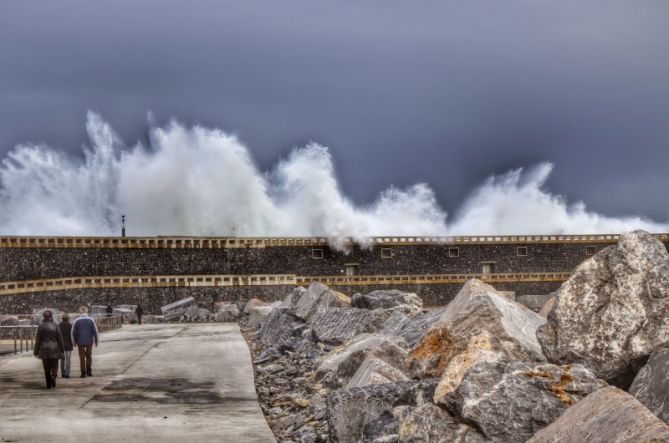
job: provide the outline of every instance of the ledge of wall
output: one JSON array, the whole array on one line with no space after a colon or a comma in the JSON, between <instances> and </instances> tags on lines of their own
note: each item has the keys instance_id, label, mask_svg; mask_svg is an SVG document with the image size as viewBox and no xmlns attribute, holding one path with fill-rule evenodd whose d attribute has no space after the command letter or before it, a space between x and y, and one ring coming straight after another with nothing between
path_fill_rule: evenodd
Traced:
<instances>
[{"instance_id":1,"label":"ledge of wall","mask_svg":"<svg viewBox=\"0 0 669 443\"><path fill-rule=\"evenodd\" d=\"M177 248L258 248L282 246L322 246L328 244L328 239L324 237L162 237L44 237L22 236L2 236L0 240L0 248ZM614 234L600 234L598 235L542 235L488 236L404 237L372 237L360 243L348 238L348 244L391 245L449 244L496 243L591 243L595 242L616 243L620 235ZM656 234L661 241L669 242L669 234Z\"/></svg>"},{"instance_id":2,"label":"ledge of wall","mask_svg":"<svg viewBox=\"0 0 669 443\"><path fill-rule=\"evenodd\" d=\"M565 282L569 277L570 273L506 273L502 274L449 274L427 275L387 275L365 276L315 276L275 275L209 275L187 276L180 275L158 276L125 276L79 277L6 282L0 283L0 296L5 296L43 292L59 292L78 289L148 288L167 288L182 287L187 288L212 287L307 286L313 282L320 282L333 287L380 286L463 284L469 279L476 278L490 284L532 282Z\"/></svg>"}]
</instances>

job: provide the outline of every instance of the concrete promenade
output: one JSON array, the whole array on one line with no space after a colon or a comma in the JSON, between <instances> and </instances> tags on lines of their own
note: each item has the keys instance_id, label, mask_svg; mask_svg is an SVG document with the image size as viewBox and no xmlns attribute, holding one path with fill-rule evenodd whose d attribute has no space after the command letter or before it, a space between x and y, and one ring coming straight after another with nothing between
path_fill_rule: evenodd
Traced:
<instances>
[{"instance_id":1,"label":"concrete promenade","mask_svg":"<svg viewBox=\"0 0 669 443\"><path fill-rule=\"evenodd\" d=\"M262 442L275 441L256 399L250 354L236 324L167 324L163 325L125 326L120 330L103 334L100 346L93 351L93 378L79 379L79 358L73 354L71 379L58 378L56 390L45 390L41 361L28 354L0 357L0 442L31 441L119 442L124 441L198 442L207 441Z\"/></svg>"}]
</instances>

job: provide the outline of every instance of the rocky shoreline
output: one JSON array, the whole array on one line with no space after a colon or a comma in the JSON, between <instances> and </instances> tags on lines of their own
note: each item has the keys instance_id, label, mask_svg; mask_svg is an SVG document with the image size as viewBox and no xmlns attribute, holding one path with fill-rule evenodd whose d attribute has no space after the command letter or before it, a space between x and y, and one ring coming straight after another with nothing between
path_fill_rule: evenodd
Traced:
<instances>
[{"instance_id":1,"label":"rocky shoreline","mask_svg":"<svg viewBox=\"0 0 669 443\"><path fill-rule=\"evenodd\" d=\"M667 372L669 358L669 256L663 244L644 231L623 235L618 245L604 249L578 267L572 276L549 300L542 316L479 280L470 280L446 307L426 311L417 295L389 289L348 297L316 282L308 288L298 288L283 301L268 305L253 299L244 307L240 321L253 358L258 397L272 431L280 442L444 442L669 441Z\"/></svg>"}]
</instances>

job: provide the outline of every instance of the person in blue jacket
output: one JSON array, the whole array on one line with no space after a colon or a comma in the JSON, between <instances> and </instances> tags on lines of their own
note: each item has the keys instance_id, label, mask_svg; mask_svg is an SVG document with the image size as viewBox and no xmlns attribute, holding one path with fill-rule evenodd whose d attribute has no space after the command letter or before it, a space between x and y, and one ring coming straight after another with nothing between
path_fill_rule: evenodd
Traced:
<instances>
[{"instance_id":1,"label":"person in blue jacket","mask_svg":"<svg viewBox=\"0 0 669 443\"><path fill-rule=\"evenodd\" d=\"M92 377L92 351L93 345L98 346L98 332L95 320L88 315L85 308L81 310L81 314L74 322L72 326L72 342L77 346L80 363L81 378Z\"/></svg>"}]
</instances>

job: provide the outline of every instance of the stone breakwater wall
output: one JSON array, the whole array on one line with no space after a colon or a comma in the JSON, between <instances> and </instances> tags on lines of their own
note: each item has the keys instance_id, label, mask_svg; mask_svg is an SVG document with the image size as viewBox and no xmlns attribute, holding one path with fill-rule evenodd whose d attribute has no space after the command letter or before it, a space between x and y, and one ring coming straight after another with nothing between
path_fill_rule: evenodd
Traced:
<instances>
[{"instance_id":1,"label":"stone breakwater wall","mask_svg":"<svg viewBox=\"0 0 669 443\"><path fill-rule=\"evenodd\" d=\"M392 288L415 292L423 298L426 305L442 305L449 302L468 278L480 278L500 290L513 292L517 295L545 294L554 291L582 261L601 250L616 243L617 235L584 235L580 236L519 236L495 237L406 238L388 237L371 239L363 245L348 241L343 251L330 246L325 238L225 238L163 237L129 238L0 237L0 312L28 312L32 307L63 305L141 303L153 312L162 304L193 294L204 307L218 300L242 301L255 297L270 301L280 299L296 284L308 284L314 280L323 282L347 294ZM194 285L178 282L171 284L113 284L120 276L140 280L162 276L251 276L255 275L292 275L296 281L275 285L254 286L250 278L229 286L213 284ZM85 285L86 279L112 278L111 284ZM43 279L72 279L70 284L63 285L56 281L47 282ZM669 243L669 234L657 234L666 247ZM381 281L377 276L409 276ZM549 277L550 272L566 274L559 278ZM511 277L495 280L486 279L504 275Z\"/></svg>"},{"instance_id":2,"label":"stone breakwater wall","mask_svg":"<svg viewBox=\"0 0 669 443\"><path fill-rule=\"evenodd\" d=\"M579 263L605 247L615 244L618 236L586 236L577 240L564 240L567 236L548 237L556 240L542 240L538 237L491 237L487 240L472 241L473 237L459 237L461 241L439 242L415 241L373 242L367 247L351 244L348 251L339 251L317 240L305 245L250 244L244 247L198 243L181 243L162 247L140 243L124 245L87 245L80 243L26 243L3 241L0 237L0 281L24 280L81 276L128 275L266 274L327 275L344 275L347 271L360 275L410 274L479 274L487 264L488 271L496 273L539 272L571 272ZM669 245L669 234L664 241Z\"/></svg>"}]
</instances>

